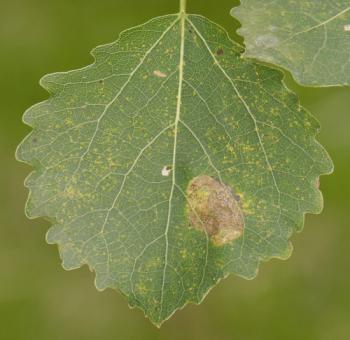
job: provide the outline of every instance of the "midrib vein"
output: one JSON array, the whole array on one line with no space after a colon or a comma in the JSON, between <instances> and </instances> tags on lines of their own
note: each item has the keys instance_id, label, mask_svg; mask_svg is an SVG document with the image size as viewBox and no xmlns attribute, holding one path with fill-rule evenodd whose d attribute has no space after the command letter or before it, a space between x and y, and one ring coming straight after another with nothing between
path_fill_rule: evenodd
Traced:
<instances>
[{"instance_id":1,"label":"midrib vein","mask_svg":"<svg viewBox=\"0 0 350 340\"><path fill-rule=\"evenodd\" d=\"M168 266L168 251L169 245L168 234L170 225L171 217L171 211L172 203L176 181L176 156L177 148L178 132L178 128L180 120L182 101L182 96L184 77L184 69L185 39L185 28L186 14L183 12L180 13L181 39L180 53L179 68L179 81L177 97L176 113L174 125L174 142L173 149L172 172L172 181L169 199L168 213L167 222L164 234L165 236L165 248L164 265L162 282L161 293L160 305L159 320L162 319L164 292L165 283L167 266Z\"/></svg>"}]
</instances>

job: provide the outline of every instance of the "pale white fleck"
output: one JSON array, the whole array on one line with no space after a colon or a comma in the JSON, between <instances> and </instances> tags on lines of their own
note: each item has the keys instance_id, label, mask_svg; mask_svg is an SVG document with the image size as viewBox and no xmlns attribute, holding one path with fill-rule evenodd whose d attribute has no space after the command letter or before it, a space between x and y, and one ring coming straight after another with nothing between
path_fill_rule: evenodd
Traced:
<instances>
[{"instance_id":1,"label":"pale white fleck","mask_svg":"<svg viewBox=\"0 0 350 340\"><path fill-rule=\"evenodd\" d=\"M165 177L169 177L169 176L171 172L171 168L168 166L164 166L161 172L162 176Z\"/></svg>"},{"instance_id":2,"label":"pale white fleck","mask_svg":"<svg viewBox=\"0 0 350 340\"><path fill-rule=\"evenodd\" d=\"M350 24L346 24L348 25L344 25L344 31L349 32L350 32Z\"/></svg>"},{"instance_id":3,"label":"pale white fleck","mask_svg":"<svg viewBox=\"0 0 350 340\"><path fill-rule=\"evenodd\" d=\"M167 76L168 75L164 73L159 70L155 70L153 73L154 75L160 78L166 78Z\"/></svg>"}]
</instances>

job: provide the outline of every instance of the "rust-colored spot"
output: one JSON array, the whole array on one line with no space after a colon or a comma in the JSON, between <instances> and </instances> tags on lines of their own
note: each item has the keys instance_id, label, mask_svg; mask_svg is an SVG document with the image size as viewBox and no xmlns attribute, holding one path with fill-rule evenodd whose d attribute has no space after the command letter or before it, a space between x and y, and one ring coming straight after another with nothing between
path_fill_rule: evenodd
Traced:
<instances>
[{"instance_id":1,"label":"rust-colored spot","mask_svg":"<svg viewBox=\"0 0 350 340\"><path fill-rule=\"evenodd\" d=\"M224 54L224 50L221 48L217 50L216 53L219 57L220 56Z\"/></svg>"},{"instance_id":2,"label":"rust-colored spot","mask_svg":"<svg viewBox=\"0 0 350 340\"><path fill-rule=\"evenodd\" d=\"M187 204L187 212L189 224L198 230L205 231L209 236L215 245L219 246L231 242L239 237L243 234L244 224L244 217L236 197L231 188L209 176L203 175L194 178L189 184L186 192L188 201Z\"/></svg>"},{"instance_id":3,"label":"rust-colored spot","mask_svg":"<svg viewBox=\"0 0 350 340\"><path fill-rule=\"evenodd\" d=\"M164 73L159 70L156 70L152 73L157 77L162 78L166 78L167 76L168 75Z\"/></svg>"}]
</instances>

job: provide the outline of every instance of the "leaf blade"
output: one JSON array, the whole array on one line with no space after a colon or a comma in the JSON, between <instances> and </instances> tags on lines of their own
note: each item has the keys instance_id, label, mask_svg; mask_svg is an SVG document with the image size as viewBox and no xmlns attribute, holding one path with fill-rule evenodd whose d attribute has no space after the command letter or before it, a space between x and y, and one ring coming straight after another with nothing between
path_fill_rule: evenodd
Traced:
<instances>
[{"instance_id":1,"label":"leaf blade","mask_svg":"<svg viewBox=\"0 0 350 340\"><path fill-rule=\"evenodd\" d=\"M255 277L260 261L274 257L287 258L292 250L288 239L293 231L301 228L305 211L319 213L323 200L314 182L319 175L332 171L332 165L326 153L314 138L319 127L314 118L301 108L296 99L283 85L280 72L240 59L241 48L230 40L225 31L205 18L190 15L161 17L123 33L118 42L97 48L94 53L97 57L95 64L81 70L47 76L43 84L53 94L49 100L30 109L25 115L25 121L35 129L19 148L16 157L35 166L35 171L26 182L31 191L27 210L31 216L48 216L54 224L47 237L49 243L58 243L65 269L74 269L86 264L96 272L97 289L116 288L127 296L130 305L140 307L154 324L159 325L190 301L199 304L216 282L231 273L247 278ZM210 176L229 186L240 199L241 208L245 216L244 236L221 247L212 243L208 235L188 225L186 210L188 204L187 185L193 178L201 175ZM286 147L290 148L285 159L278 154ZM287 159L293 165L300 161L303 166L292 168ZM290 195L282 195L282 188ZM307 145L307 151L298 144Z\"/></svg>"},{"instance_id":2,"label":"leaf blade","mask_svg":"<svg viewBox=\"0 0 350 340\"><path fill-rule=\"evenodd\" d=\"M328 86L342 86L350 84L350 69L348 63L350 52L350 43L348 26L350 22L350 8L347 1L339 1L332 3L325 1L280 1L260 3L254 0L242 0L240 6L232 9L231 14L241 22L242 26L237 32L244 37L246 46L245 56L279 66L290 71L297 82L305 86L323 87Z\"/></svg>"}]
</instances>

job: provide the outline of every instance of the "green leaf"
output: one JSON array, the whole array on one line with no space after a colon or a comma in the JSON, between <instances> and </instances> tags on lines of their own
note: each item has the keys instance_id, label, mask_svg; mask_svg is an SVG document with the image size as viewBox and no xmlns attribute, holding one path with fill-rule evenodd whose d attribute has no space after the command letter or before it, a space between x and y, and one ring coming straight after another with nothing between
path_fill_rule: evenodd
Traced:
<instances>
[{"instance_id":1,"label":"green leaf","mask_svg":"<svg viewBox=\"0 0 350 340\"><path fill-rule=\"evenodd\" d=\"M241 0L241 5L233 9L231 14L241 22L242 28L237 32L245 38L246 50L244 56L277 65L286 69L291 72L296 81L303 85L310 86L327 86L350 85L350 4L348 0L329 1L325 0L279 0L275 1Z\"/></svg>"},{"instance_id":2,"label":"green leaf","mask_svg":"<svg viewBox=\"0 0 350 340\"><path fill-rule=\"evenodd\" d=\"M322 196L317 186L319 175L332 172L332 164L327 154L315 140L320 124L299 105L297 98L283 86L281 72L241 59L242 48L231 41L223 29L203 17L181 14L161 17L122 33L117 42L96 48L93 52L95 63L83 69L45 76L40 83L52 94L49 100L32 107L24 114L24 122L35 129L18 148L17 158L34 166L35 170L25 182L31 193L26 208L29 218L45 216L54 224L47 234L47 242L58 244L64 268L68 270L87 264L96 274L96 286L100 290L110 287L121 291L132 307L137 306L158 326L188 302L199 303L219 280L231 273L250 279L256 276L259 262L274 258L288 258L292 249L289 239L294 231L301 231L305 212L318 213L322 210Z\"/></svg>"}]
</instances>

